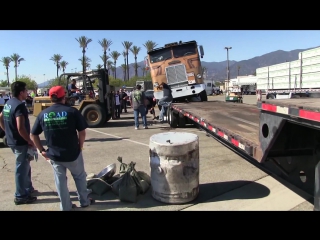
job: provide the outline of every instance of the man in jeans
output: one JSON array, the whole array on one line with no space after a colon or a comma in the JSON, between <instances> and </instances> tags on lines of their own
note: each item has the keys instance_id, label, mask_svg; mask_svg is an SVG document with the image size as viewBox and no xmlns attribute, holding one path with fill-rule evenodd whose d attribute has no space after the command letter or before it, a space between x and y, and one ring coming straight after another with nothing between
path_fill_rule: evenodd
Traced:
<instances>
[{"instance_id":1,"label":"man in jeans","mask_svg":"<svg viewBox=\"0 0 320 240\"><path fill-rule=\"evenodd\" d=\"M53 105L41 112L37 118L31 132L31 136L36 146L43 157L50 162L53 168L56 187L60 200L60 209L63 211L68 211L76 207L71 201L67 183L66 171L69 170L75 182L79 201L81 207L87 207L94 201L87 196L91 193L87 190L86 173L84 167L84 162L82 152L86 134L85 130L88 126L84 118L76 108L65 105L65 91L63 87L59 86L55 86L50 89L49 94ZM49 149L45 150L40 140L39 136L43 131L48 148Z\"/></svg>"},{"instance_id":2,"label":"man in jeans","mask_svg":"<svg viewBox=\"0 0 320 240\"><path fill-rule=\"evenodd\" d=\"M15 155L16 161L15 177L16 187L15 196L14 201L16 205L32 203L38 199L30 195L35 191L32 185L31 176L31 168L30 163L27 157L28 147L34 147L34 144L30 138L30 124L28 116L28 112L24 102L23 101L27 99L28 93L26 87L26 83L19 81L15 81L11 86L13 97L7 101L0 115L0 127L5 131L7 139L7 144Z\"/></svg>"},{"instance_id":3,"label":"man in jeans","mask_svg":"<svg viewBox=\"0 0 320 240\"><path fill-rule=\"evenodd\" d=\"M140 113L143 123L144 129L148 129L146 117L146 113L147 103L146 98L144 92L141 91L141 85L137 85L135 90L132 92L131 97L133 107L134 111L135 129L138 130L139 128L139 113Z\"/></svg>"},{"instance_id":4,"label":"man in jeans","mask_svg":"<svg viewBox=\"0 0 320 240\"><path fill-rule=\"evenodd\" d=\"M159 88L162 86L163 94L163 98L160 99L158 103L159 106L161 106L161 108L159 116L159 121L162 122L164 121L164 115L166 114L167 108L171 103L173 100L172 92L171 88L165 83L163 82L159 85L158 89Z\"/></svg>"}]
</instances>

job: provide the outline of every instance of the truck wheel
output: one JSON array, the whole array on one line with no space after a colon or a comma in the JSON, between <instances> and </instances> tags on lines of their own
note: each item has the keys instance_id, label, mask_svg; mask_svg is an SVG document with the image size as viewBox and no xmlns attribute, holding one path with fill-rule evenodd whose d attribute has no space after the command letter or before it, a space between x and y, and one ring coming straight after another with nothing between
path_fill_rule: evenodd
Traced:
<instances>
[{"instance_id":1,"label":"truck wheel","mask_svg":"<svg viewBox=\"0 0 320 240\"><path fill-rule=\"evenodd\" d=\"M199 94L200 96L201 101L208 101L208 99L206 91L205 90L203 91Z\"/></svg>"},{"instance_id":2,"label":"truck wheel","mask_svg":"<svg viewBox=\"0 0 320 240\"><path fill-rule=\"evenodd\" d=\"M168 108L167 112L167 116L168 122L170 126L170 127L175 128L177 127L178 123L178 115L174 113L174 111L170 108Z\"/></svg>"},{"instance_id":3,"label":"truck wheel","mask_svg":"<svg viewBox=\"0 0 320 240\"><path fill-rule=\"evenodd\" d=\"M82 114L84 117L90 128L91 127L97 127L105 123L106 121L106 113L104 109L100 106L96 104L90 104L86 106L85 106L83 110L82 109Z\"/></svg>"},{"instance_id":4,"label":"truck wheel","mask_svg":"<svg viewBox=\"0 0 320 240\"><path fill-rule=\"evenodd\" d=\"M7 143L7 137L5 135L3 138L3 144L7 147L8 146Z\"/></svg>"},{"instance_id":5,"label":"truck wheel","mask_svg":"<svg viewBox=\"0 0 320 240\"><path fill-rule=\"evenodd\" d=\"M178 124L179 128L185 128L186 124L186 119L184 115L180 113L179 112L178 120Z\"/></svg>"}]
</instances>

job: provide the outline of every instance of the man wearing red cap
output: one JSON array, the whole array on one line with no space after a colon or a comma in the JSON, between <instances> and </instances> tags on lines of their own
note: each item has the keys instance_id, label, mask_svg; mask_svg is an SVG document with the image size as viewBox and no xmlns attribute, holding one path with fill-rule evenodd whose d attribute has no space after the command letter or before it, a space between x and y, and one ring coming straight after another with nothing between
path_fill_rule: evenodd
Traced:
<instances>
[{"instance_id":1,"label":"man wearing red cap","mask_svg":"<svg viewBox=\"0 0 320 240\"><path fill-rule=\"evenodd\" d=\"M66 171L68 168L71 173L76 184L78 197L81 207L86 207L93 203L92 199L87 196L91 193L87 190L86 173L84 167L84 162L82 154L83 145L85 140L86 132L85 130L88 126L84 118L76 108L65 105L65 89L60 86L55 86L50 89L49 94L51 100L54 104L40 113L37 118L31 132L31 136L36 146L44 158L50 162L53 168L56 187L61 202L60 207L62 211L68 211L75 207L71 201L67 184ZM39 135L43 132L47 143L48 148L46 151L40 141Z\"/></svg>"}]
</instances>

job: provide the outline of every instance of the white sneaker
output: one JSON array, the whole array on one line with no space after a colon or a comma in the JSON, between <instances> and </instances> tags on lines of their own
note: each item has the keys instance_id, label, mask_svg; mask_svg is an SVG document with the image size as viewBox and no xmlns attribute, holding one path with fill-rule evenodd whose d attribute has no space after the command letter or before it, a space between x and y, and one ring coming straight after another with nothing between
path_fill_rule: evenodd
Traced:
<instances>
[{"instance_id":1,"label":"white sneaker","mask_svg":"<svg viewBox=\"0 0 320 240\"><path fill-rule=\"evenodd\" d=\"M135 127L135 130L139 130L139 128L137 127Z\"/></svg>"},{"instance_id":2,"label":"white sneaker","mask_svg":"<svg viewBox=\"0 0 320 240\"><path fill-rule=\"evenodd\" d=\"M148 129L148 126L145 126L142 128L147 129Z\"/></svg>"}]
</instances>

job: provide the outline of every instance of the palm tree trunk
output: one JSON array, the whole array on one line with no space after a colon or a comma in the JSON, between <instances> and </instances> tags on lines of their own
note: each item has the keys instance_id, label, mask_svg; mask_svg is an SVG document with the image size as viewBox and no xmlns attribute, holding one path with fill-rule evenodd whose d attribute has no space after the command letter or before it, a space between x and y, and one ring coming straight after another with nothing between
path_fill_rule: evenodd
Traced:
<instances>
[{"instance_id":1,"label":"palm tree trunk","mask_svg":"<svg viewBox=\"0 0 320 240\"><path fill-rule=\"evenodd\" d=\"M138 75L138 73L137 68L138 70L137 61L137 57L135 54L135 75L137 78Z\"/></svg>"},{"instance_id":2,"label":"palm tree trunk","mask_svg":"<svg viewBox=\"0 0 320 240\"><path fill-rule=\"evenodd\" d=\"M56 63L57 67L57 79L58 77L58 72L59 68L58 65L59 67L58 63Z\"/></svg>"},{"instance_id":3,"label":"palm tree trunk","mask_svg":"<svg viewBox=\"0 0 320 240\"><path fill-rule=\"evenodd\" d=\"M125 70L124 71L124 81L126 81L126 72L127 74L126 67L126 59L124 59Z\"/></svg>"},{"instance_id":4,"label":"palm tree trunk","mask_svg":"<svg viewBox=\"0 0 320 240\"><path fill-rule=\"evenodd\" d=\"M17 65L15 68L15 81L17 81Z\"/></svg>"},{"instance_id":5,"label":"palm tree trunk","mask_svg":"<svg viewBox=\"0 0 320 240\"><path fill-rule=\"evenodd\" d=\"M126 57L127 55L127 69L126 67L127 73L127 79L129 82L129 71L128 58L128 51Z\"/></svg>"},{"instance_id":6,"label":"palm tree trunk","mask_svg":"<svg viewBox=\"0 0 320 240\"><path fill-rule=\"evenodd\" d=\"M116 79L116 61L114 62L115 66L114 78Z\"/></svg>"},{"instance_id":7,"label":"palm tree trunk","mask_svg":"<svg viewBox=\"0 0 320 240\"><path fill-rule=\"evenodd\" d=\"M7 83L8 87L10 87L9 76L8 67L6 67L7 73Z\"/></svg>"},{"instance_id":8,"label":"palm tree trunk","mask_svg":"<svg viewBox=\"0 0 320 240\"><path fill-rule=\"evenodd\" d=\"M104 70L106 70L106 49L104 52Z\"/></svg>"},{"instance_id":9,"label":"palm tree trunk","mask_svg":"<svg viewBox=\"0 0 320 240\"><path fill-rule=\"evenodd\" d=\"M86 70L85 56L85 50L84 47L82 53L83 51L83 76L85 74Z\"/></svg>"}]
</instances>

